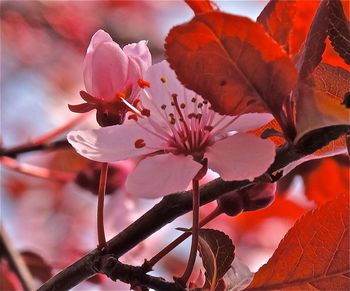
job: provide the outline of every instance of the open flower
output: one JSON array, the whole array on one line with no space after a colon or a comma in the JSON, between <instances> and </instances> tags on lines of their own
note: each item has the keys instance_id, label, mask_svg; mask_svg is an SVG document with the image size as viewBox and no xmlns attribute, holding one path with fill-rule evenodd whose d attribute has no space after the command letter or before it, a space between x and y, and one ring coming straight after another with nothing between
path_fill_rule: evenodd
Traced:
<instances>
[{"instance_id":1,"label":"open flower","mask_svg":"<svg viewBox=\"0 0 350 291\"><path fill-rule=\"evenodd\" d=\"M272 142L264 140L246 132L257 128L269 122L273 117L269 114L262 114L254 113L242 115L236 117L220 115L212 110L209 103L193 92L184 88L179 82L167 62L162 62L151 67L145 75L150 84L150 88L144 88L141 94L142 102L138 103L139 114L131 114L122 126L112 126L94 130L78 131L73 131L68 134L68 140L79 153L89 159L102 162L109 162L144 156L127 179L126 188L130 192L143 197L153 198L186 189L191 181L201 169L208 167L220 174L223 180L251 180L264 173L273 161L275 154L275 148Z\"/></svg>"},{"instance_id":2,"label":"open flower","mask_svg":"<svg viewBox=\"0 0 350 291\"><path fill-rule=\"evenodd\" d=\"M151 64L151 56L146 41L130 44L121 49L119 45L113 41L109 34L102 30L98 30L92 38L85 57L83 73L86 90L80 92L81 97L86 101L86 103L75 105L68 105L71 111L81 113L96 109L97 113L96 117L98 122L101 126L108 126L117 124L121 124L124 120L125 114L128 108L123 101L124 99L131 103L134 101L139 91L138 81L143 78L145 72Z\"/></svg>"}]
</instances>

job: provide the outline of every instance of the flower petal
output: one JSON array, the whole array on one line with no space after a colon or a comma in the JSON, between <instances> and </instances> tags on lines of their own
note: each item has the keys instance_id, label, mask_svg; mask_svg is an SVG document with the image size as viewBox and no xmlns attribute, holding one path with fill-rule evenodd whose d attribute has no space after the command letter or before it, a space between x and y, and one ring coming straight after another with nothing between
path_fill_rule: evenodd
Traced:
<instances>
[{"instance_id":1,"label":"flower petal","mask_svg":"<svg viewBox=\"0 0 350 291\"><path fill-rule=\"evenodd\" d=\"M181 103L185 103L197 94L185 88L178 80L176 76L174 71L170 68L168 62L163 61L150 67L146 73L145 79L150 82L150 88L146 88L148 92L152 99L150 106L146 96L142 96L142 101L145 106L153 107L157 107L160 109L164 103L168 109L171 108L171 103L172 99L171 94L177 94L178 102ZM166 82L165 83L161 81L161 78L165 78Z\"/></svg>"},{"instance_id":2,"label":"flower petal","mask_svg":"<svg viewBox=\"0 0 350 291\"><path fill-rule=\"evenodd\" d=\"M216 128L221 131L220 129L223 128L223 133L234 131L241 132L245 132L259 128L269 122L273 119L272 115L268 113L248 113L239 116L236 120L232 122L235 116L227 116L223 117L223 115L216 114L212 123L215 124L220 120L220 124Z\"/></svg>"},{"instance_id":3,"label":"flower petal","mask_svg":"<svg viewBox=\"0 0 350 291\"><path fill-rule=\"evenodd\" d=\"M152 63L151 55L149 50L147 46L147 41L144 40L137 43L134 43L126 45L123 49L124 53L131 59L132 59L136 62L137 66L140 70L138 78L139 78L144 75L144 74L151 65ZM135 64L131 63L129 65L129 71L130 69L130 65L134 65Z\"/></svg>"},{"instance_id":4,"label":"flower petal","mask_svg":"<svg viewBox=\"0 0 350 291\"><path fill-rule=\"evenodd\" d=\"M120 126L120 125L106 127L92 130L72 131L68 134L67 138L69 142L79 154L91 160L102 162L109 162L122 160L154 152L163 142L160 138L153 135L140 127L133 121ZM139 144L136 148L135 142L139 139Z\"/></svg>"},{"instance_id":5,"label":"flower petal","mask_svg":"<svg viewBox=\"0 0 350 291\"><path fill-rule=\"evenodd\" d=\"M128 71L128 58L118 44L113 41L109 36L109 35L102 31L98 31L93 37L90 43L84 62L84 80L87 92L95 97L110 101L114 99L116 93L123 90L126 83Z\"/></svg>"},{"instance_id":6,"label":"flower petal","mask_svg":"<svg viewBox=\"0 0 350 291\"><path fill-rule=\"evenodd\" d=\"M94 50L97 46L104 42L108 42L113 40L112 39L109 34L104 31L100 29L93 36L88 47L84 61L84 70L83 68L84 74L84 81L87 92L91 93L92 95L92 76L93 72L92 67L92 58Z\"/></svg>"},{"instance_id":7,"label":"flower petal","mask_svg":"<svg viewBox=\"0 0 350 291\"><path fill-rule=\"evenodd\" d=\"M126 184L127 191L135 195L146 198L156 198L179 191L182 191L186 189L193 178L202 167L202 165L194 161L191 156L176 155L170 154L164 154L147 158L143 160L137 165L135 169L128 177Z\"/></svg>"},{"instance_id":8,"label":"flower petal","mask_svg":"<svg viewBox=\"0 0 350 291\"><path fill-rule=\"evenodd\" d=\"M272 163L274 161L275 153L275 146L271 141L262 139L249 134L239 133L221 140L210 146L204 156L208 159L208 167L220 174L221 178L224 180L243 180L247 179L252 180L256 177L264 173Z\"/></svg>"}]
</instances>

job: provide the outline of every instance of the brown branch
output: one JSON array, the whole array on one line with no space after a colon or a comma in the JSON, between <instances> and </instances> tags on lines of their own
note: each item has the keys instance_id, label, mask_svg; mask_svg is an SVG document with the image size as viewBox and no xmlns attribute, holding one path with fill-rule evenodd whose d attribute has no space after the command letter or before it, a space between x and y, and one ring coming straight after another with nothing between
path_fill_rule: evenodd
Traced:
<instances>
[{"instance_id":1,"label":"brown branch","mask_svg":"<svg viewBox=\"0 0 350 291\"><path fill-rule=\"evenodd\" d=\"M70 145L66 139L66 138L63 139L48 143L38 144L28 143L10 148L8 149L4 148L0 148L0 156L5 156L13 158L15 158L20 154L26 153L34 151L47 150L54 150L62 148L66 148L70 147Z\"/></svg>"},{"instance_id":2,"label":"brown branch","mask_svg":"<svg viewBox=\"0 0 350 291\"><path fill-rule=\"evenodd\" d=\"M109 255L102 256L99 268L101 272L105 274L114 281L119 280L132 286L143 286L157 290L178 291L185 291L186 289L182 287L178 284L174 282L166 282L163 278L151 276L146 274L148 271L141 267L137 267L124 264L118 261L118 259L113 256Z\"/></svg>"},{"instance_id":3,"label":"brown branch","mask_svg":"<svg viewBox=\"0 0 350 291\"><path fill-rule=\"evenodd\" d=\"M28 142L18 146L13 147L8 149L0 147L0 156L5 156L9 157L16 158L17 155L28 152L42 150L47 150L51 149L52 150L60 148L69 146L69 144L65 138L54 142L49 142L52 140L62 134L66 132L79 123L88 117L90 113L86 113L84 114L80 114L69 120L64 124L45 134L35 138Z\"/></svg>"}]
</instances>

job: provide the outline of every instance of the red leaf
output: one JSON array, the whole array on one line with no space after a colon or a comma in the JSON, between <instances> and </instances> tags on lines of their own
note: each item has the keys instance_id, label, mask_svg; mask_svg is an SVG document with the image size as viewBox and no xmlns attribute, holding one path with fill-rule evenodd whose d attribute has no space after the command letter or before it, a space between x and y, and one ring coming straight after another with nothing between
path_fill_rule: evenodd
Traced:
<instances>
[{"instance_id":1,"label":"red leaf","mask_svg":"<svg viewBox=\"0 0 350 291\"><path fill-rule=\"evenodd\" d=\"M341 2L338 0L329 1L329 37L334 48L345 61L350 66L350 26L349 22L346 18Z\"/></svg>"},{"instance_id":2,"label":"red leaf","mask_svg":"<svg viewBox=\"0 0 350 291\"><path fill-rule=\"evenodd\" d=\"M178 77L186 86L210 101L213 109L220 113L234 115L244 112L272 112L283 128L287 127L285 114L282 108L296 80L296 71L294 65L279 45L266 34L260 25L244 17L236 16L218 12L211 12L195 16L190 22L173 28L167 37L165 47L171 67L176 71Z\"/></svg>"},{"instance_id":3,"label":"red leaf","mask_svg":"<svg viewBox=\"0 0 350 291\"><path fill-rule=\"evenodd\" d=\"M288 1L280 0L271 0L260 14L257 20L264 27L266 32L270 35L292 56L298 53L301 46L305 40L314 15L320 1L306 1L300 0L296 1L292 0Z\"/></svg>"},{"instance_id":4,"label":"red leaf","mask_svg":"<svg viewBox=\"0 0 350 291\"><path fill-rule=\"evenodd\" d=\"M293 222L297 220L301 215L305 213L306 209L296 204L295 202L288 200L282 196L276 195L274 202L268 207L259 211L245 212L236 217L234 221L236 230L239 236L243 234L256 228L260 224L270 218L284 218Z\"/></svg>"},{"instance_id":5,"label":"red leaf","mask_svg":"<svg viewBox=\"0 0 350 291\"><path fill-rule=\"evenodd\" d=\"M269 261L256 273L252 283L246 290L347 290L350 284L349 275L350 270L349 251L349 195L341 195L340 197L326 204L315 210L309 212L301 218L287 234Z\"/></svg>"},{"instance_id":6,"label":"red leaf","mask_svg":"<svg viewBox=\"0 0 350 291\"><path fill-rule=\"evenodd\" d=\"M250 132L258 136L260 136L264 138L266 137L269 139L278 147L285 143L285 139L282 136L282 131L282 130L278 123L274 118L273 120L268 123L260 128ZM273 135L273 134L266 136L266 131L275 132L276 134ZM279 134L277 133L281 133L281 134Z\"/></svg>"},{"instance_id":7,"label":"red leaf","mask_svg":"<svg viewBox=\"0 0 350 291\"><path fill-rule=\"evenodd\" d=\"M229 269L234 258L234 252L235 248L230 238L224 233L220 231L211 229L201 229L199 232L199 251L203 261L203 265L206 271L205 276L209 285L212 291L214 289L218 282L225 274Z\"/></svg>"},{"instance_id":8,"label":"red leaf","mask_svg":"<svg viewBox=\"0 0 350 291\"><path fill-rule=\"evenodd\" d=\"M297 94L296 103L296 121L297 135L295 141L297 142L304 135L310 131L330 126L343 125L349 125L349 110L345 107L342 104L344 96L350 89L350 73L344 69L326 64L320 64L315 70L312 75L312 79L305 82L300 82Z\"/></svg>"},{"instance_id":9,"label":"red leaf","mask_svg":"<svg viewBox=\"0 0 350 291\"><path fill-rule=\"evenodd\" d=\"M284 49L288 53L290 50L289 44L290 40L290 35L292 31L294 24L294 17L297 11L295 1L287 1L271 0L265 7L258 17L257 22L261 24L264 28L266 32L276 40Z\"/></svg>"},{"instance_id":10,"label":"red leaf","mask_svg":"<svg viewBox=\"0 0 350 291\"><path fill-rule=\"evenodd\" d=\"M195 14L199 14L201 13L214 11L218 9L216 5L217 4L215 4L209 0L185 0L185 1L190 8L194 11Z\"/></svg>"},{"instance_id":11,"label":"red leaf","mask_svg":"<svg viewBox=\"0 0 350 291\"><path fill-rule=\"evenodd\" d=\"M307 175L304 176L305 192L306 196L311 200L315 201L319 205L323 204L328 201L333 199L340 194L349 194L349 187L350 183L349 178L349 169L348 160L347 158L344 164L331 158L321 160L317 168L312 171Z\"/></svg>"},{"instance_id":12,"label":"red leaf","mask_svg":"<svg viewBox=\"0 0 350 291\"><path fill-rule=\"evenodd\" d=\"M297 66L299 70L299 80L304 80L309 77L309 74L313 72L317 65L321 62L323 53L326 45L325 42L327 36L328 30L329 18L328 5L328 1L322 1L319 6L316 13L315 17L314 17L309 31L305 42L298 57L298 64Z\"/></svg>"}]
</instances>

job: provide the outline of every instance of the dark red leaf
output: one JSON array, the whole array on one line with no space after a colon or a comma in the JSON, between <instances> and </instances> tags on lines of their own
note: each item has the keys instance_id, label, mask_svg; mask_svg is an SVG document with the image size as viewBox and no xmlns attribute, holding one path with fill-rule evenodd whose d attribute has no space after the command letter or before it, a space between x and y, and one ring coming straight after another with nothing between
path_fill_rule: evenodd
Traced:
<instances>
[{"instance_id":1,"label":"dark red leaf","mask_svg":"<svg viewBox=\"0 0 350 291\"><path fill-rule=\"evenodd\" d=\"M255 275L253 281L246 290L348 290L350 282L349 274L350 270L349 249L350 251L349 238L349 195L341 195L340 197L323 205L319 208L309 212L300 219L286 235L271 258Z\"/></svg>"},{"instance_id":2,"label":"dark red leaf","mask_svg":"<svg viewBox=\"0 0 350 291\"><path fill-rule=\"evenodd\" d=\"M325 49L326 45L325 41L327 37L328 28L329 20L328 1L322 1L319 6L310 28L305 42L298 57L298 62L297 66L299 70L299 79L304 80L309 77L309 73L310 75L316 67L322 60L322 55Z\"/></svg>"},{"instance_id":3,"label":"dark red leaf","mask_svg":"<svg viewBox=\"0 0 350 291\"><path fill-rule=\"evenodd\" d=\"M203 261L203 265L206 271L205 275L207 282L210 287L214 289L218 282L225 274L229 269L233 261L234 257L234 252L235 248L230 238L224 233L220 231L211 229L201 229L199 232L199 251Z\"/></svg>"},{"instance_id":4,"label":"dark red leaf","mask_svg":"<svg viewBox=\"0 0 350 291\"><path fill-rule=\"evenodd\" d=\"M284 129L288 127L285 114L282 109L296 80L296 71L294 65L279 45L266 34L260 25L247 18L218 12L211 12L195 16L190 22L176 27L171 30L166 40L165 48L170 64L186 87L193 90L210 101L213 109L220 113L234 115L244 112L271 112Z\"/></svg>"},{"instance_id":5,"label":"dark red leaf","mask_svg":"<svg viewBox=\"0 0 350 291\"><path fill-rule=\"evenodd\" d=\"M257 21L262 24L266 32L271 36L292 56L296 55L299 52L300 48L305 40L313 18L319 4L319 1L297 0L299 1L291 0L287 1L281 0L270 0L270 1L258 17Z\"/></svg>"},{"instance_id":6,"label":"dark red leaf","mask_svg":"<svg viewBox=\"0 0 350 291\"><path fill-rule=\"evenodd\" d=\"M350 89L350 73L347 71L341 68L322 63L317 67L312 75L312 79L299 83L298 86L296 101L296 122L297 134L296 141L300 140L302 136L311 131L330 126L347 125L349 124L349 110L342 105L343 97Z\"/></svg>"},{"instance_id":7,"label":"dark red leaf","mask_svg":"<svg viewBox=\"0 0 350 291\"><path fill-rule=\"evenodd\" d=\"M212 1L208 0L185 0L185 1L190 7L194 12L196 14L198 14L206 12L214 11L218 9L216 5Z\"/></svg>"},{"instance_id":8,"label":"dark red leaf","mask_svg":"<svg viewBox=\"0 0 350 291\"><path fill-rule=\"evenodd\" d=\"M295 1L287 1L271 0L265 7L258 17L257 22L261 24L264 28L266 32L274 38L284 49L288 54L290 50L289 45L290 35L294 25L294 17L297 11Z\"/></svg>"},{"instance_id":9,"label":"dark red leaf","mask_svg":"<svg viewBox=\"0 0 350 291\"><path fill-rule=\"evenodd\" d=\"M333 47L338 53L345 61L350 66L350 24L344 13L342 3L338 0L330 0L328 6L329 4L329 37L331 41Z\"/></svg>"}]
</instances>

